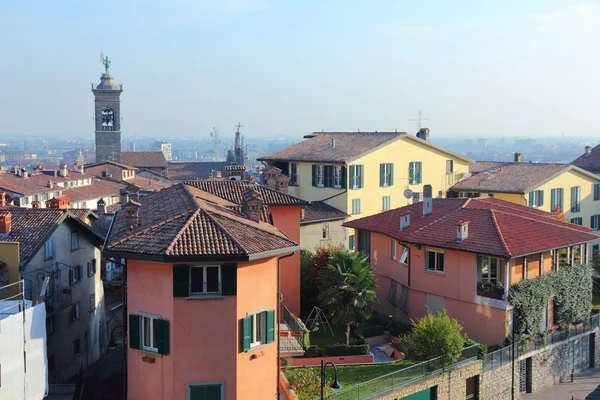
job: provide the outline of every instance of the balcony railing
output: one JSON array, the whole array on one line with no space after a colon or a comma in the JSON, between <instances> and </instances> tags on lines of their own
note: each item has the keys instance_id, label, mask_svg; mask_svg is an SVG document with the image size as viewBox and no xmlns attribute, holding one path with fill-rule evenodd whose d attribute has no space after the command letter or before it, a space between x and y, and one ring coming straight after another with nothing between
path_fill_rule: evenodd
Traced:
<instances>
[{"instance_id":1,"label":"balcony railing","mask_svg":"<svg viewBox=\"0 0 600 400\"><path fill-rule=\"evenodd\" d=\"M479 281L477 285L477 295L493 299L504 300L504 287L500 284L487 281Z\"/></svg>"},{"instance_id":2,"label":"balcony railing","mask_svg":"<svg viewBox=\"0 0 600 400\"><path fill-rule=\"evenodd\" d=\"M309 334L303 323L284 305L282 305L282 323L280 323L280 338L279 343L280 351L284 352L299 353L303 353L305 349L304 340L304 336Z\"/></svg>"}]
</instances>

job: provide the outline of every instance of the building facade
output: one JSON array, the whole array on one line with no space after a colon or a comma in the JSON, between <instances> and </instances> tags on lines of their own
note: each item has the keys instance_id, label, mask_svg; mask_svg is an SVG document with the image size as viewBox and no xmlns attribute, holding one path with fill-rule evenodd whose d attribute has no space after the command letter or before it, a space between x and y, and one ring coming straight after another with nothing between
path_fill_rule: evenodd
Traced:
<instances>
[{"instance_id":1,"label":"building facade","mask_svg":"<svg viewBox=\"0 0 600 400\"><path fill-rule=\"evenodd\" d=\"M171 161L172 159L172 144L168 142L160 140L156 141L150 145L149 150L157 150L163 152L164 156L167 161Z\"/></svg>"},{"instance_id":2,"label":"building facade","mask_svg":"<svg viewBox=\"0 0 600 400\"><path fill-rule=\"evenodd\" d=\"M100 82L95 88L92 83L92 91L94 95L95 109L95 134L96 162L106 161L121 162L121 125L120 102L120 96L123 90L121 84L116 84L113 77L109 72L109 63L108 58L105 63L106 72L101 75Z\"/></svg>"}]
</instances>

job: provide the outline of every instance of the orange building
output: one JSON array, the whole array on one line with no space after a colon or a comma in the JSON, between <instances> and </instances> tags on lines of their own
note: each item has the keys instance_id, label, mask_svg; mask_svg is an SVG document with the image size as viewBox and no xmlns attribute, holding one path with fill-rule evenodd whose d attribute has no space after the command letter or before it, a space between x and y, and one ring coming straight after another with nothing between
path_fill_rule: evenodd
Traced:
<instances>
[{"instance_id":1,"label":"orange building","mask_svg":"<svg viewBox=\"0 0 600 400\"><path fill-rule=\"evenodd\" d=\"M105 256L126 258L128 333L128 399L192 400L277 399L279 371L278 336L279 274L284 259L298 252L298 245L274 226L261 220L264 204L261 194L252 185L242 192L241 209L188 185L178 184L142 198L142 204L130 200L117 214L108 235L104 250Z\"/></svg>"},{"instance_id":2,"label":"orange building","mask_svg":"<svg viewBox=\"0 0 600 400\"><path fill-rule=\"evenodd\" d=\"M501 344L510 331L512 308L507 301L508 287L520 280L554 272L562 265L589 261L591 254L588 243L598 238L589 228L554 220L551 214L495 198L425 199L421 202L349 222L344 225L356 229L357 250L370 254L371 266L378 275L378 287L379 311L390 314L399 319L418 319L425 315L428 309L435 312L446 308L449 316L457 319L471 338L490 345ZM550 300L544 325L552 325L553 304Z\"/></svg>"}]
</instances>

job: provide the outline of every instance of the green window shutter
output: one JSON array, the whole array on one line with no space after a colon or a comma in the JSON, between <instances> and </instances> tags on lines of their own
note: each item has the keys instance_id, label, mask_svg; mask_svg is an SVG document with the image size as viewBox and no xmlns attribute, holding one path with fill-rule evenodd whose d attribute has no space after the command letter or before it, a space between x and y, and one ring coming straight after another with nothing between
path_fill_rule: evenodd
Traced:
<instances>
[{"instance_id":1,"label":"green window shutter","mask_svg":"<svg viewBox=\"0 0 600 400\"><path fill-rule=\"evenodd\" d=\"M551 211L550 209L551 213L555 209L557 204L558 204L557 201L558 194L557 189L551 189Z\"/></svg>"},{"instance_id":2,"label":"green window shutter","mask_svg":"<svg viewBox=\"0 0 600 400\"><path fill-rule=\"evenodd\" d=\"M535 192L531 191L529 193L529 207L533 207L535 203L534 202L534 193Z\"/></svg>"},{"instance_id":3,"label":"green window shutter","mask_svg":"<svg viewBox=\"0 0 600 400\"><path fill-rule=\"evenodd\" d=\"M169 321L160 319L158 321L158 335L157 339L158 353L162 355L169 355Z\"/></svg>"},{"instance_id":4,"label":"green window shutter","mask_svg":"<svg viewBox=\"0 0 600 400\"><path fill-rule=\"evenodd\" d=\"M341 181L342 179L341 185L343 189L347 188L347 168L346 166L342 166L341 169Z\"/></svg>"},{"instance_id":5,"label":"green window shutter","mask_svg":"<svg viewBox=\"0 0 600 400\"><path fill-rule=\"evenodd\" d=\"M389 164L390 172L390 186L393 186L394 182L394 164L392 163Z\"/></svg>"},{"instance_id":6,"label":"green window shutter","mask_svg":"<svg viewBox=\"0 0 600 400\"><path fill-rule=\"evenodd\" d=\"M364 166L362 165L360 165L356 167L358 167L360 172L359 179L360 180L359 184L359 188L363 188L364 186Z\"/></svg>"},{"instance_id":7,"label":"green window shutter","mask_svg":"<svg viewBox=\"0 0 600 400\"><path fill-rule=\"evenodd\" d=\"M219 384L213 384L209 385L202 385L190 386L190 396L189 400L222 400L222 386Z\"/></svg>"},{"instance_id":8,"label":"green window shutter","mask_svg":"<svg viewBox=\"0 0 600 400\"><path fill-rule=\"evenodd\" d=\"M129 314L129 319L129 347L133 349L141 349L140 340L140 321L141 317L138 315Z\"/></svg>"},{"instance_id":9,"label":"green window shutter","mask_svg":"<svg viewBox=\"0 0 600 400\"><path fill-rule=\"evenodd\" d=\"M420 184L422 183L422 162L417 162L418 171L417 178L418 179L417 183Z\"/></svg>"},{"instance_id":10,"label":"green window shutter","mask_svg":"<svg viewBox=\"0 0 600 400\"><path fill-rule=\"evenodd\" d=\"M227 296L233 296L237 294L237 264L226 264L221 267L222 286L221 291L222 295Z\"/></svg>"},{"instance_id":11,"label":"green window shutter","mask_svg":"<svg viewBox=\"0 0 600 400\"><path fill-rule=\"evenodd\" d=\"M324 187L330 187L334 186L332 184L333 178L332 180L333 171L333 167L331 166L324 166Z\"/></svg>"},{"instance_id":12,"label":"green window shutter","mask_svg":"<svg viewBox=\"0 0 600 400\"><path fill-rule=\"evenodd\" d=\"M271 310L266 312L266 323L267 327L266 334L266 343L270 343L274 342L275 338L275 310Z\"/></svg>"},{"instance_id":13,"label":"green window shutter","mask_svg":"<svg viewBox=\"0 0 600 400\"><path fill-rule=\"evenodd\" d=\"M414 184L415 173L414 168L414 162L409 162L409 184Z\"/></svg>"},{"instance_id":14,"label":"green window shutter","mask_svg":"<svg viewBox=\"0 0 600 400\"><path fill-rule=\"evenodd\" d=\"M560 211L563 212L564 210L564 190L562 187L560 190L559 188L560 194Z\"/></svg>"},{"instance_id":15,"label":"green window shutter","mask_svg":"<svg viewBox=\"0 0 600 400\"><path fill-rule=\"evenodd\" d=\"M173 297L189 297L190 273L189 266L174 266L173 269Z\"/></svg>"},{"instance_id":16,"label":"green window shutter","mask_svg":"<svg viewBox=\"0 0 600 400\"><path fill-rule=\"evenodd\" d=\"M354 165L352 165L348 168L350 168L350 173L349 188L354 188L354 184L356 175L356 166Z\"/></svg>"},{"instance_id":17,"label":"green window shutter","mask_svg":"<svg viewBox=\"0 0 600 400\"><path fill-rule=\"evenodd\" d=\"M312 165L312 186L317 186L317 165Z\"/></svg>"},{"instance_id":18,"label":"green window shutter","mask_svg":"<svg viewBox=\"0 0 600 400\"><path fill-rule=\"evenodd\" d=\"M539 206L543 206L544 204L544 191L541 190L537 192L539 192Z\"/></svg>"},{"instance_id":19,"label":"green window shutter","mask_svg":"<svg viewBox=\"0 0 600 400\"><path fill-rule=\"evenodd\" d=\"M350 235L349 238L349 250L354 250L355 244L355 235Z\"/></svg>"},{"instance_id":20,"label":"green window shutter","mask_svg":"<svg viewBox=\"0 0 600 400\"><path fill-rule=\"evenodd\" d=\"M380 187L383 187L385 182L385 164L381 163L383 164L380 164Z\"/></svg>"},{"instance_id":21,"label":"green window shutter","mask_svg":"<svg viewBox=\"0 0 600 400\"><path fill-rule=\"evenodd\" d=\"M242 350L245 352L250 350L251 344L251 317L247 317L242 319Z\"/></svg>"}]
</instances>

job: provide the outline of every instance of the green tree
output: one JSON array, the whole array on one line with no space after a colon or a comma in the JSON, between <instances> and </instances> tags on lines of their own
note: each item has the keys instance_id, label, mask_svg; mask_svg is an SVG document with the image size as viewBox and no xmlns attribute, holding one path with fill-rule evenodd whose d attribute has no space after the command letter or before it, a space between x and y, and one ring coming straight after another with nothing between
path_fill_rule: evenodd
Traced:
<instances>
[{"instance_id":1,"label":"green tree","mask_svg":"<svg viewBox=\"0 0 600 400\"><path fill-rule=\"evenodd\" d=\"M286 375L287 378L296 395L299 400L312 400L320 396L321 385L319 373L318 373L316 368L300 367L302 368L295 368L292 373ZM329 391L329 385L325 385L325 391Z\"/></svg>"},{"instance_id":2,"label":"green tree","mask_svg":"<svg viewBox=\"0 0 600 400\"><path fill-rule=\"evenodd\" d=\"M333 325L344 326L346 331L346 345L350 344L350 332L351 326L356 325L370 318L373 310L373 306L377 303L376 292L376 278L365 255L361 253L350 253L346 251L337 251L331 253L327 266L320 275L318 281L320 292L318 297L321 302L321 306L329 316Z\"/></svg>"},{"instance_id":3,"label":"green tree","mask_svg":"<svg viewBox=\"0 0 600 400\"><path fill-rule=\"evenodd\" d=\"M409 345L409 356L421 361L429 360L434 358L441 357L443 364L446 365L456 361L460 356L463 350L465 337L462 333L463 327L459 324L457 320L449 317L445 309L435 314L430 312L418 321L412 321L413 328L410 334L407 335L405 340Z\"/></svg>"}]
</instances>

